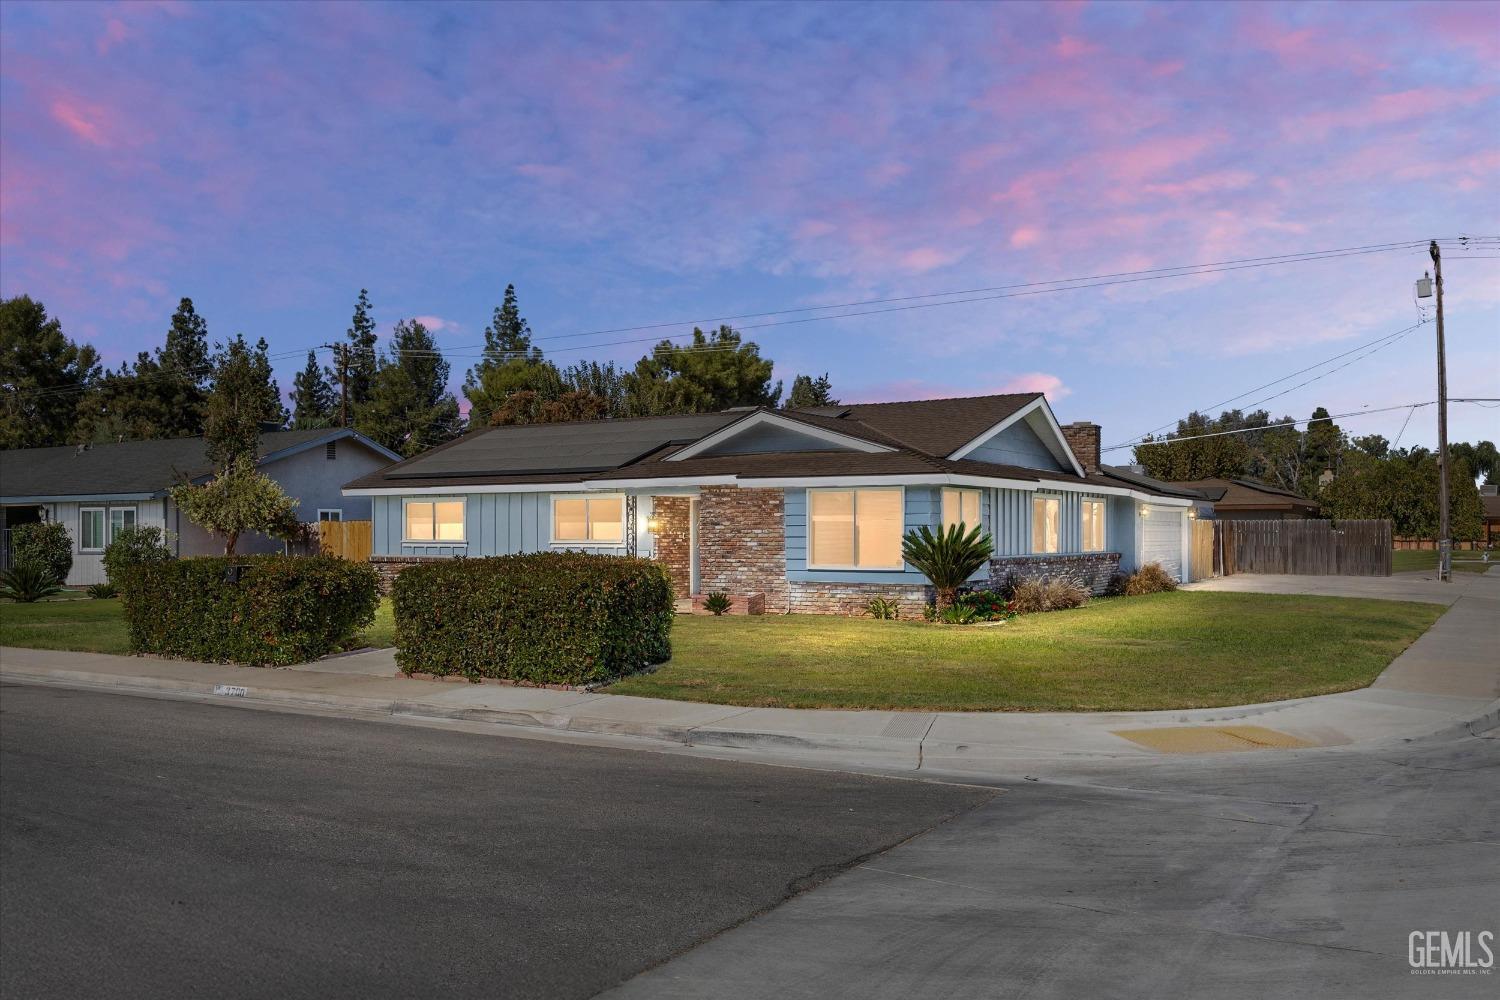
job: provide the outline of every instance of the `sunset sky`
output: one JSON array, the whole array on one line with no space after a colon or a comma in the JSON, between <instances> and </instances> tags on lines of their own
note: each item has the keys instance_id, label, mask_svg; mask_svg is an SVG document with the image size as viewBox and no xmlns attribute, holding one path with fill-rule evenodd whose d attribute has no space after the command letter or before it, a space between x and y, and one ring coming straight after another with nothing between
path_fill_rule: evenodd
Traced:
<instances>
[{"instance_id":1,"label":"sunset sky","mask_svg":"<svg viewBox=\"0 0 1500 1000\"><path fill-rule=\"evenodd\" d=\"M1309 251L1500 232L1500 4L590 5L7 3L0 7L0 293L33 295L113 364L160 344L178 297L192 296L214 336L265 336L286 390L306 348L343 335L358 289L369 288L383 335L401 317L424 317L453 361L455 390L507 281L514 283L540 345L561 364L588 357L634 362L655 338L689 333L693 320ZM827 371L845 402L1044 389L1062 420L1095 419L1113 443L1415 323L1412 284L1430 262L1412 250L784 325L758 325L827 314L809 311L742 320L783 377ZM1500 395L1500 249L1452 251L1445 265L1452 396ZM1267 405L1275 414L1390 406L1435 398L1432 326ZM1452 438L1500 437L1500 410L1455 405ZM1350 433L1398 434L1405 411L1342 420ZM1402 444L1435 442L1431 407L1414 415ZM571 334L678 322L676 326L569 338Z\"/></svg>"}]
</instances>

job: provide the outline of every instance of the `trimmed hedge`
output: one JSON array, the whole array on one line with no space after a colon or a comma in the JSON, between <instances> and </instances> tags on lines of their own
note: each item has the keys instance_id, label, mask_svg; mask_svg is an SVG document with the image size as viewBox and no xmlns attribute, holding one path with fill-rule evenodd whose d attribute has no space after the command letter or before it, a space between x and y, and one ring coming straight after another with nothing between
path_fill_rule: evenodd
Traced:
<instances>
[{"instance_id":1,"label":"trimmed hedge","mask_svg":"<svg viewBox=\"0 0 1500 1000\"><path fill-rule=\"evenodd\" d=\"M558 552L433 562L407 568L396 577L392 595L397 641L396 662L404 672L462 676L470 679L499 678L543 684L588 684L608 680L669 658L674 603L669 574L662 565L641 558Z\"/></svg>"},{"instance_id":2,"label":"trimmed hedge","mask_svg":"<svg viewBox=\"0 0 1500 1000\"><path fill-rule=\"evenodd\" d=\"M339 649L373 620L378 601L377 575L371 566L331 557L273 556L201 557L127 566L118 579L132 652L196 660L261 665L287 665L309 661ZM231 566L246 567L239 582L230 582L226 575Z\"/></svg>"}]
</instances>

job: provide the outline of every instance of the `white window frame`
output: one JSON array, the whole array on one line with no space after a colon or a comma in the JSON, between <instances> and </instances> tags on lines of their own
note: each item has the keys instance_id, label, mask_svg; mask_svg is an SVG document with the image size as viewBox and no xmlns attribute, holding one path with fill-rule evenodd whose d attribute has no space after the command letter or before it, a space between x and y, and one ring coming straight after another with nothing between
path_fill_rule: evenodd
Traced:
<instances>
[{"instance_id":1,"label":"white window frame","mask_svg":"<svg viewBox=\"0 0 1500 1000\"><path fill-rule=\"evenodd\" d=\"M1086 496L1081 498L1079 506L1080 514L1079 536L1080 540L1080 552L1091 553L1108 551L1109 534L1107 501L1103 498ZM1085 527L1084 513L1090 504L1097 504L1099 508L1100 544L1098 548L1090 548Z\"/></svg>"},{"instance_id":2,"label":"white window frame","mask_svg":"<svg viewBox=\"0 0 1500 1000\"><path fill-rule=\"evenodd\" d=\"M78 512L79 517L78 526L78 552L83 553L102 553L107 545L107 537L109 525L108 508L104 506L80 506ZM96 512L100 515L100 525L99 536L102 544L95 547L88 547L84 545L85 535L83 524L84 514Z\"/></svg>"},{"instance_id":3,"label":"white window frame","mask_svg":"<svg viewBox=\"0 0 1500 1000\"><path fill-rule=\"evenodd\" d=\"M114 516L116 512L131 511L131 522L128 528L133 528L139 526L139 509L134 505L110 506L106 519L106 546L115 540L116 533L114 523ZM127 526L122 523L120 530L127 530Z\"/></svg>"},{"instance_id":4,"label":"white window frame","mask_svg":"<svg viewBox=\"0 0 1500 1000\"><path fill-rule=\"evenodd\" d=\"M1063 530L1062 521L1062 496L1052 494L1034 493L1032 498L1031 536L1030 541L1031 555L1053 555L1062 553ZM1036 547L1037 514L1036 505L1038 501L1056 504L1058 513L1057 520L1057 548L1052 550L1040 549Z\"/></svg>"},{"instance_id":5,"label":"white window frame","mask_svg":"<svg viewBox=\"0 0 1500 1000\"><path fill-rule=\"evenodd\" d=\"M414 498L403 498L402 507L402 544L427 545L466 545L467 519L467 499L463 497L450 497ZM460 539L441 539L436 537L438 533L438 523L436 517L436 504L441 503L451 503L456 502L461 505L462 513L460 520L464 534ZM433 506L433 539L419 539L407 537L407 527L409 523L407 508L413 503Z\"/></svg>"},{"instance_id":6,"label":"white window frame","mask_svg":"<svg viewBox=\"0 0 1500 1000\"><path fill-rule=\"evenodd\" d=\"M880 566L816 564L812 561L815 549L812 510L812 495L816 493L848 493L852 495L851 512L853 523L851 549L857 560L859 547L858 494L862 492L895 492L900 494L900 506L902 517L898 538L905 538L905 486L847 486L843 487L809 488L807 492L805 520L806 530L806 565L809 570L830 571L893 572L905 571L906 565L903 558L896 565Z\"/></svg>"},{"instance_id":7,"label":"white window frame","mask_svg":"<svg viewBox=\"0 0 1500 1000\"><path fill-rule=\"evenodd\" d=\"M577 547L623 549L627 546L626 509L628 505L625 493L599 493L552 494L549 506L549 539L552 546L564 548L573 548ZM594 522L589 512L588 502L596 500L617 500L620 504L620 538L616 540L597 540L590 538L557 538L556 504L559 500L568 501L586 501L584 520L586 533L590 533Z\"/></svg>"},{"instance_id":8,"label":"white window frame","mask_svg":"<svg viewBox=\"0 0 1500 1000\"><path fill-rule=\"evenodd\" d=\"M333 522L342 523L342 508L321 508L317 510L317 518L320 523L325 520L323 515L328 514L338 515L335 517L325 519ZM403 506L403 518L405 513Z\"/></svg>"},{"instance_id":9,"label":"white window frame","mask_svg":"<svg viewBox=\"0 0 1500 1000\"><path fill-rule=\"evenodd\" d=\"M951 493L959 494L958 506L961 512L963 504L962 495L967 494L973 494L975 498L976 518L974 523L962 522L968 530L977 527L983 528L983 492L980 488L964 487L944 487L940 490L939 499L939 511L940 525L945 532L950 526L943 513L946 494Z\"/></svg>"}]
</instances>

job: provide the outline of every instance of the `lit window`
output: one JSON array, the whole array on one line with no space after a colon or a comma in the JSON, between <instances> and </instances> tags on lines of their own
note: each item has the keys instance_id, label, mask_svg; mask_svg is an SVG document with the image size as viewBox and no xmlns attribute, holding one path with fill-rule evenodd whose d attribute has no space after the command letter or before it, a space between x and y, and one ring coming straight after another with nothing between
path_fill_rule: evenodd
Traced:
<instances>
[{"instance_id":1,"label":"lit window","mask_svg":"<svg viewBox=\"0 0 1500 1000\"><path fill-rule=\"evenodd\" d=\"M1033 501L1032 528L1032 552L1037 553L1052 553L1060 551L1060 498L1050 497L1034 496Z\"/></svg>"},{"instance_id":2,"label":"lit window","mask_svg":"<svg viewBox=\"0 0 1500 1000\"><path fill-rule=\"evenodd\" d=\"M137 510L133 507L125 508L111 508L109 512L109 538L112 543L122 531L135 527L137 518Z\"/></svg>"},{"instance_id":3,"label":"lit window","mask_svg":"<svg viewBox=\"0 0 1500 1000\"><path fill-rule=\"evenodd\" d=\"M618 544L624 540L624 497L617 495L581 498L553 498L553 542L564 543Z\"/></svg>"},{"instance_id":4,"label":"lit window","mask_svg":"<svg viewBox=\"0 0 1500 1000\"><path fill-rule=\"evenodd\" d=\"M1105 501L1096 499L1084 499L1082 503L1082 550L1088 552L1098 552L1105 550Z\"/></svg>"},{"instance_id":5,"label":"lit window","mask_svg":"<svg viewBox=\"0 0 1500 1000\"><path fill-rule=\"evenodd\" d=\"M967 531L980 525L980 491L976 489L965 489L943 488L942 493L942 523L945 530L954 525L962 523Z\"/></svg>"},{"instance_id":6,"label":"lit window","mask_svg":"<svg viewBox=\"0 0 1500 1000\"><path fill-rule=\"evenodd\" d=\"M79 546L81 551L102 551L105 545L104 535L105 531L105 508L81 508L79 514L80 519Z\"/></svg>"},{"instance_id":7,"label":"lit window","mask_svg":"<svg viewBox=\"0 0 1500 1000\"><path fill-rule=\"evenodd\" d=\"M405 506L404 538L411 541L462 542L465 538L465 501L461 500L446 501L408 501Z\"/></svg>"},{"instance_id":8,"label":"lit window","mask_svg":"<svg viewBox=\"0 0 1500 1000\"><path fill-rule=\"evenodd\" d=\"M901 489L871 489L867 490L809 490L809 565L815 568L902 569L904 564L901 553L904 522L903 493Z\"/></svg>"}]
</instances>

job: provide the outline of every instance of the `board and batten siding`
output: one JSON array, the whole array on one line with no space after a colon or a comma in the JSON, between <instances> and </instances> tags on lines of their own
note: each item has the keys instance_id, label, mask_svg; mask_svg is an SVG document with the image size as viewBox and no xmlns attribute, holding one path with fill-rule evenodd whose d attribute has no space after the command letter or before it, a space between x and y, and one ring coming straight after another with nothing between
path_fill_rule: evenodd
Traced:
<instances>
[{"instance_id":1,"label":"board and batten siding","mask_svg":"<svg viewBox=\"0 0 1500 1000\"><path fill-rule=\"evenodd\" d=\"M576 497L588 494L568 493L499 493L372 497L372 554L383 555L480 557L559 549L620 554L626 549L623 545L589 546L573 543L553 545L551 538L552 497ZM422 502L465 501L465 542L410 542L403 540L403 498ZM654 550L654 540L645 527L652 510L650 496L637 497L637 552L649 556Z\"/></svg>"},{"instance_id":2,"label":"board and batten siding","mask_svg":"<svg viewBox=\"0 0 1500 1000\"><path fill-rule=\"evenodd\" d=\"M964 456L971 460L1049 471L1063 471L1064 467L1030 426L1023 421L1012 425L993 435Z\"/></svg>"},{"instance_id":3,"label":"board and batten siding","mask_svg":"<svg viewBox=\"0 0 1500 1000\"><path fill-rule=\"evenodd\" d=\"M85 508L105 508L106 543L108 537L110 508L135 508L137 526L153 525L166 530L165 513L165 499L149 499L136 501L79 501L51 502L40 505L46 510L48 520L61 522L72 540L73 562L64 584L70 587L83 587L108 581L102 562L102 552L83 552L80 548L80 509Z\"/></svg>"}]
</instances>

